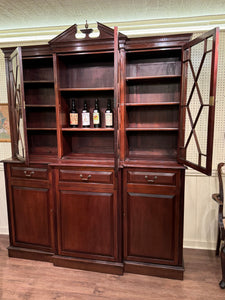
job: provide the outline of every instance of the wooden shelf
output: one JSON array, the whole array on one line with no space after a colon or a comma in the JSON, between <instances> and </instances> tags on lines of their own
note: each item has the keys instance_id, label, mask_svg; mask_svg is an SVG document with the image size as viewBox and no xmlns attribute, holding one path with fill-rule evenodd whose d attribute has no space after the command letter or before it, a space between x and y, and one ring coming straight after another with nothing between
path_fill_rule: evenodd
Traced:
<instances>
[{"instance_id":1,"label":"wooden shelf","mask_svg":"<svg viewBox=\"0 0 225 300\"><path fill-rule=\"evenodd\" d=\"M177 102L173 101L175 102L170 101L172 102L158 102L142 103L126 103L127 108L128 107L139 106L167 106L178 105L181 103Z\"/></svg>"},{"instance_id":2,"label":"wooden shelf","mask_svg":"<svg viewBox=\"0 0 225 300\"><path fill-rule=\"evenodd\" d=\"M92 132L90 131L103 132L113 132L114 130L114 128L62 128L62 131L74 132L78 131L76 132L85 132L83 131L87 132L89 131Z\"/></svg>"},{"instance_id":3,"label":"wooden shelf","mask_svg":"<svg viewBox=\"0 0 225 300\"><path fill-rule=\"evenodd\" d=\"M110 161L114 159L114 154L112 153L78 153L69 152L71 153L66 153L63 157L64 160L69 159L74 159L82 161L91 160L108 160ZM95 164L99 164L98 162Z\"/></svg>"},{"instance_id":4,"label":"wooden shelf","mask_svg":"<svg viewBox=\"0 0 225 300\"><path fill-rule=\"evenodd\" d=\"M58 129L54 128L32 128L30 127L26 129L29 131L55 131Z\"/></svg>"},{"instance_id":5,"label":"wooden shelf","mask_svg":"<svg viewBox=\"0 0 225 300\"><path fill-rule=\"evenodd\" d=\"M24 80L24 84L46 84L44 83L48 84L51 83L49 84L54 84L54 81L52 80Z\"/></svg>"},{"instance_id":6,"label":"wooden shelf","mask_svg":"<svg viewBox=\"0 0 225 300\"><path fill-rule=\"evenodd\" d=\"M141 81L156 80L172 79L181 78L181 75L158 75L156 76L140 76L130 77L126 77L126 81L129 82Z\"/></svg>"},{"instance_id":7,"label":"wooden shelf","mask_svg":"<svg viewBox=\"0 0 225 300\"><path fill-rule=\"evenodd\" d=\"M166 128L168 127L151 128L147 128L135 127L133 128L129 127L131 128L126 128L126 131L176 131L180 130L176 127L177 128L170 127Z\"/></svg>"},{"instance_id":8,"label":"wooden shelf","mask_svg":"<svg viewBox=\"0 0 225 300\"><path fill-rule=\"evenodd\" d=\"M93 91L113 91L114 89L114 87L99 87L95 88L91 87L86 87L88 88L60 88L59 91L68 92L74 91L75 92L84 92L88 91L86 92Z\"/></svg>"},{"instance_id":9,"label":"wooden shelf","mask_svg":"<svg viewBox=\"0 0 225 300\"><path fill-rule=\"evenodd\" d=\"M55 105L53 104L26 104L25 107L30 108L55 108Z\"/></svg>"}]
</instances>

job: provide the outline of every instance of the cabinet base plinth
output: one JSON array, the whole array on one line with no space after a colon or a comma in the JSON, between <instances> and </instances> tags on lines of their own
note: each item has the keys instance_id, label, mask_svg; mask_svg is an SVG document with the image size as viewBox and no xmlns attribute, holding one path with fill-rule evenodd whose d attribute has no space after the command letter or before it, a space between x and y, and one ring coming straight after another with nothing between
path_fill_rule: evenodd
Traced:
<instances>
[{"instance_id":1,"label":"cabinet base plinth","mask_svg":"<svg viewBox=\"0 0 225 300\"><path fill-rule=\"evenodd\" d=\"M53 264L56 266L60 267L64 267L76 269L92 271L97 272L121 275L123 274L123 264L121 263L115 262L111 262L95 260L94 261L86 259L80 259L69 257L64 257L55 255L54 257L53 255Z\"/></svg>"},{"instance_id":2,"label":"cabinet base plinth","mask_svg":"<svg viewBox=\"0 0 225 300\"><path fill-rule=\"evenodd\" d=\"M139 274L153 276L161 277L165 278L183 280L184 267L182 266L171 266L154 264L144 263L140 263L124 261L124 272Z\"/></svg>"},{"instance_id":3,"label":"cabinet base plinth","mask_svg":"<svg viewBox=\"0 0 225 300\"><path fill-rule=\"evenodd\" d=\"M53 262L52 261L52 259L53 253L36 250L27 248L23 248L10 246L9 248L8 246L8 256L10 257L26 259L41 261Z\"/></svg>"}]
</instances>

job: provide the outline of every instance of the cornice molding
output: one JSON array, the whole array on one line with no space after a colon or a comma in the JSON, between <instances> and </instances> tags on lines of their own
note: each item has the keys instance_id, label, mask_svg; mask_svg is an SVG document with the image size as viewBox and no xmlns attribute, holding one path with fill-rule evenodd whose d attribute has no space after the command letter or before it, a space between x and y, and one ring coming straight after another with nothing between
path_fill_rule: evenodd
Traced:
<instances>
[{"instance_id":1,"label":"cornice molding","mask_svg":"<svg viewBox=\"0 0 225 300\"><path fill-rule=\"evenodd\" d=\"M118 22L104 23L106 26L111 27L118 26L119 31L129 37L148 36L153 35L177 33L195 32L206 31L211 29L215 27L220 27L220 30L225 30L225 13L220 15L214 15L194 17L184 18L153 19L129 22ZM8 30L0 30L0 47L17 45L19 44L23 45L34 44L45 44L52 39L65 30L70 26L67 25L65 26L43 27L31 28ZM95 24L89 24L89 28L95 28L98 26ZM83 24L79 25L78 23L78 28L82 28Z\"/></svg>"}]
</instances>

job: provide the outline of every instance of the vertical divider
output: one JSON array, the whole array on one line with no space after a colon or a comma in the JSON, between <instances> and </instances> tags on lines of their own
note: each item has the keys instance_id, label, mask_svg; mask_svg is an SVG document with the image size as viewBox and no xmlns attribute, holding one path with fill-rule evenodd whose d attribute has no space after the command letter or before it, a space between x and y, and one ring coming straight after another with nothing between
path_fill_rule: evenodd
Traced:
<instances>
[{"instance_id":1,"label":"vertical divider","mask_svg":"<svg viewBox=\"0 0 225 300\"><path fill-rule=\"evenodd\" d=\"M126 151L127 148L125 143L126 139L125 132L125 126L126 106L126 54L124 49L121 49L120 60L120 72L121 76L120 81L120 161L125 161Z\"/></svg>"},{"instance_id":2,"label":"vertical divider","mask_svg":"<svg viewBox=\"0 0 225 300\"><path fill-rule=\"evenodd\" d=\"M122 226L121 217L121 173L119 170L119 141L119 90L120 85L119 76L119 44L118 27L114 27L114 168L115 172L114 179L115 181L114 186L115 200L114 215L118 217L116 217L117 222L116 223L116 227L114 233L114 240L118 242L116 242L117 246L118 244L116 257L117 256L119 261L122 262L122 237L121 230Z\"/></svg>"},{"instance_id":3,"label":"vertical divider","mask_svg":"<svg viewBox=\"0 0 225 300\"><path fill-rule=\"evenodd\" d=\"M114 165L116 178L117 178L118 170L119 151L118 138L118 116L119 98L119 74L118 70L119 70L118 66L119 60L118 40L118 27L114 27Z\"/></svg>"},{"instance_id":4,"label":"vertical divider","mask_svg":"<svg viewBox=\"0 0 225 300\"><path fill-rule=\"evenodd\" d=\"M62 139L62 133L60 117L60 104L61 100L60 98L59 83L58 72L59 74L58 66L57 57L55 53L53 55L53 61L54 79L55 96L56 114L57 133L57 151L59 160L61 157L62 159L63 154Z\"/></svg>"}]
</instances>

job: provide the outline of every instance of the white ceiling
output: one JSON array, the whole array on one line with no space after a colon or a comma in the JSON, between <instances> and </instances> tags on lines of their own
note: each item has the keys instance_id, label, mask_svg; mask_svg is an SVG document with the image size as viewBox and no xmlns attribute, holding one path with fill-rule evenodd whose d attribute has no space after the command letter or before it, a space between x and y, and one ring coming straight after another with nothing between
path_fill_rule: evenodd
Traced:
<instances>
[{"instance_id":1,"label":"white ceiling","mask_svg":"<svg viewBox=\"0 0 225 300\"><path fill-rule=\"evenodd\" d=\"M103 23L109 23L126 22L144 20L171 18L180 18L200 16L219 15L225 13L225 0L0 0L0 31L5 30L11 30L23 28L45 27L54 26L62 26L75 24L84 24L86 19L89 23L93 23L97 21Z\"/></svg>"}]
</instances>

